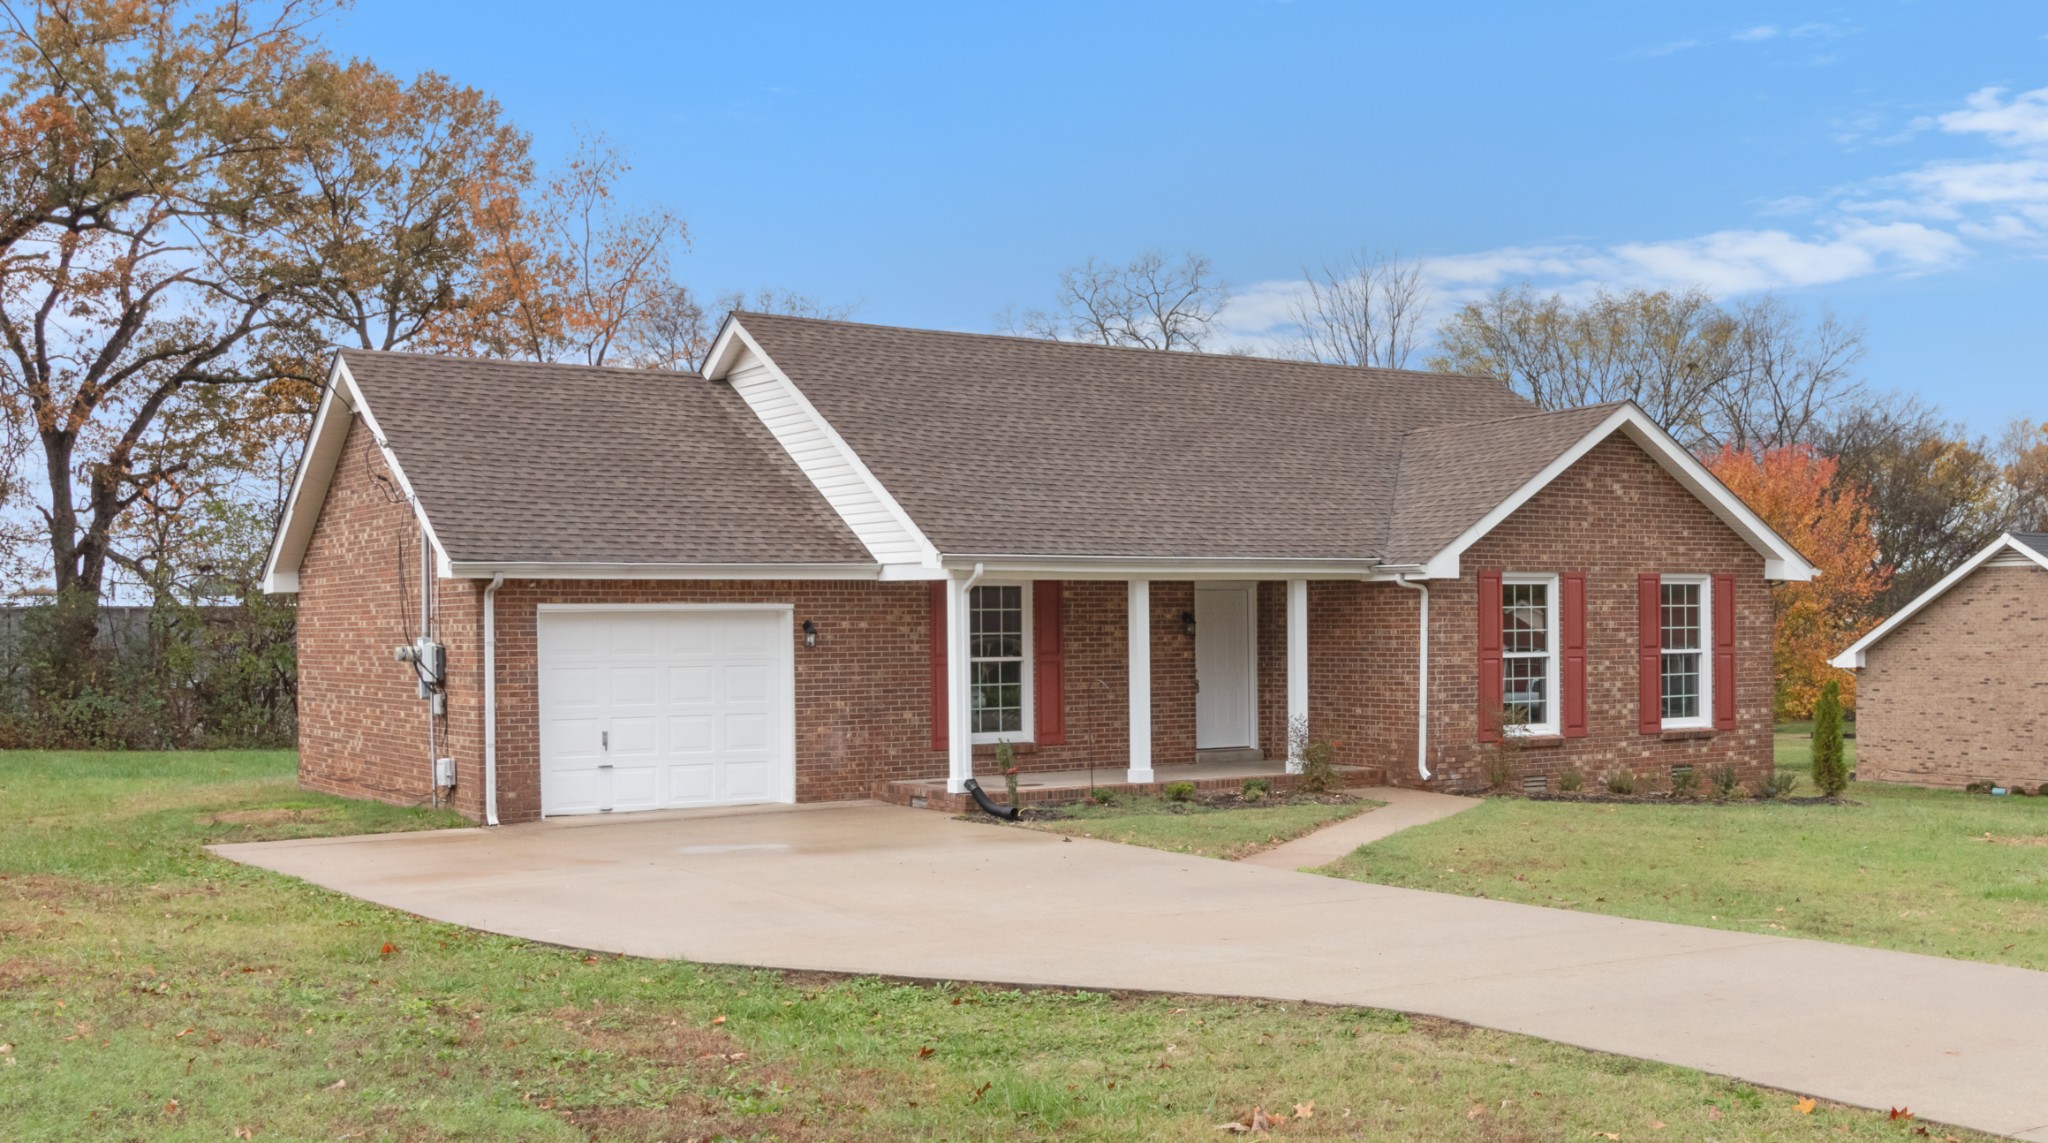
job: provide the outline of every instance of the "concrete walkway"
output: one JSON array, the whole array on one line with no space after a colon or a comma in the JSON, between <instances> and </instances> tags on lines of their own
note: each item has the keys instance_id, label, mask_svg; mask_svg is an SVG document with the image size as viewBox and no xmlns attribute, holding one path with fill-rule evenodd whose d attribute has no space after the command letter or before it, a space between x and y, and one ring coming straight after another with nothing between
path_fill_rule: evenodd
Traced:
<instances>
[{"instance_id":1,"label":"concrete walkway","mask_svg":"<svg viewBox=\"0 0 2048 1143\"><path fill-rule=\"evenodd\" d=\"M1240 863L1282 870L1301 870L1321 867L1344 857L1357 848L1409 828L1446 818L1477 806L1481 800L1401 787L1371 787L1347 792L1387 804L1383 806L1242 859Z\"/></svg>"},{"instance_id":2,"label":"concrete walkway","mask_svg":"<svg viewBox=\"0 0 2048 1143\"><path fill-rule=\"evenodd\" d=\"M222 846L215 852L417 914L491 931L610 952L795 969L1008 983L1270 997L1426 1013L1621 1054L1669 1062L1874 1108L1908 1105L1921 1117L2048 1142L2048 973L1824 943L1670 925L1386 887L952 819L929 811L860 805L786 812L544 823L502 828Z\"/></svg>"}]
</instances>

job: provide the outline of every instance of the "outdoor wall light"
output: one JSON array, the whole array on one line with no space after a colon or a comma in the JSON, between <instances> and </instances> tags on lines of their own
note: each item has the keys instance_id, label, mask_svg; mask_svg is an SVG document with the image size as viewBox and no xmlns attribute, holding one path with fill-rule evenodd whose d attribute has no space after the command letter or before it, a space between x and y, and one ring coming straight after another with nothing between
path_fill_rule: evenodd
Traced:
<instances>
[{"instance_id":1,"label":"outdoor wall light","mask_svg":"<svg viewBox=\"0 0 2048 1143\"><path fill-rule=\"evenodd\" d=\"M1188 637L1194 637L1196 633L1196 622L1194 614L1190 611L1183 611L1181 615L1184 632Z\"/></svg>"},{"instance_id":2,"label":"outdoor wall light","mask_svg":"<svg viewBox=\"0 0 2048 1143\"><path fill-rule=\"evenodd\" d=\"M804 646L808 648L814 648L817 644L817 627L814 621L808 619L802 624Z\"/></svg>"}]
</instances>

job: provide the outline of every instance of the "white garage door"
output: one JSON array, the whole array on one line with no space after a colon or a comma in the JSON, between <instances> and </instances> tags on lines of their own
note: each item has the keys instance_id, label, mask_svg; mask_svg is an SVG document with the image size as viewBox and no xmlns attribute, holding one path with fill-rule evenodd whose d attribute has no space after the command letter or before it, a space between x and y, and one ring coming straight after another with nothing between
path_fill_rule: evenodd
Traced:
<instances>
[{"instance_id":1,"label":"white garage door","mask_svg":"<svg viewBox=\"0 0 2048 1143\"><path fill-rule=\"evenodd\" d=\"M552 815L793 801L792 612L787 608L543 608L537 616L542 814Z\"/></svg>"}]
</instances>

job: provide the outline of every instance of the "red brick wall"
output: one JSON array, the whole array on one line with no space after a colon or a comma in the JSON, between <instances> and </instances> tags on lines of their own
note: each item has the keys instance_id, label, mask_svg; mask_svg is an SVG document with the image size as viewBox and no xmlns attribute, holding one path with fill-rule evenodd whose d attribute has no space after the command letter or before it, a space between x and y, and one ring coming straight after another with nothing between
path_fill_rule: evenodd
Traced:
<instances>
[{"instance_id":1,"label":"red brick wall","mask_svg":"<svg viewBox=\"0 0 2048 1143\"><path fill-rule=\"evenodd\" d=\"M467 650L475 646L474 584L436 580L440 637L450 645L450 718L434 725L436 748L429 752L429 704L418 697L412 667L393 660L392 647L413 641L419 624L419 533L411 507L400 499L372 436L357 423L352 425L300 572L298 623L300 778L306 788L407 804L431 800L431 757L448 756L459 759L456 807L473 815L481 812L479 728L472 697L480 684L480 668Z\"/></svg>"},{"instance_id":2,"label":"red brick wall","mask_svg":"<svg viewBox=\"0 0 2048 1143\"><path fill-rule=\"evenodd\" d=\"M1483 568L1532 573L1584 572L1587 576L1587 737L1553 740L1518 751L1518 773L1557 777L1570 767L1580 771L1591 789L1608 773L1623 768L1661 785L1674 765L1694 765L1704 787L1710 768L1733 764L1746 783L1768 775L1772 766L1771 608L1760 556L1627 438L1617 435L1594 449L1464 554L1458 581L1431 581L1431 764L1437 786L1467 787L1485 784L1488 747L1478 743L1476 572ZM1644 572L1735 575L1736 592L1736 730L1646 734L1638 732L1637 574ZM1393 585L1372 585L1386 600L1374 625L1385 628L1389 652L1379 663L1412 678L1417 604L1412 593ZM1396 733L1388 751L1393 773L1414 781L1413 714L1408 712L1404 736L1398 716L1387 720Z\"/></svg>"},{"instance_id":3,"label":"red brick wall","mask_svg":"<svg viewBox=\"0 0 2048 1143\"><path fill-rule=\"evenodd\" d=\"M1868 650L1857 681L1857 777L1956 788L1978 780L2035 787L2048 782L2048 753L2042 750L2042 727L2048 724L2048 573L2035 566L1981 567Z\"/></svg>"}]
</instances>

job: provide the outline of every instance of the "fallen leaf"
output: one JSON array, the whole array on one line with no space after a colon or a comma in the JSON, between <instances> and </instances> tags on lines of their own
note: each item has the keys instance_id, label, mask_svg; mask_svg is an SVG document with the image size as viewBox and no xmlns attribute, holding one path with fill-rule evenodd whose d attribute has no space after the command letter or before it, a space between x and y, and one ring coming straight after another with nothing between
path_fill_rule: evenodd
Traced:
<instances>
[{"instance_id":1,"label":"fallen leaf","mask_svg":"<svg viewBox=\"0 0 2048 1143\"><path fill-rule=\"evenodd\" d=\"M253 1129L245 1126L241 1126L234 1129L234 1138L241 1140L252 1140L255 1138Z\"/></svg>"},{"instance_id":2,"label":"fallen leaf","mask_svg":"<svg viewBox=\"0 0 2048 1143\"><path fill-rule=\"evenodd\" d=\"M1816 1102L1812 1097L1802 1097L1794 1103L1795 1110L1802 1115L1809 1115L1815 1110Z\"/></svg>"},{"instance_id":3,"label":"fallen leaf","mask_svg":"<svg viewBox=\"0 0 2048 1143\"><path fill-rule=\"evenodd\" d=\"M935 1048L929 1045L921 1046L916 1054L916 1058L921 1059L925 1059L931 1057L935 1052Z\"/></svg>"},{"instance_id":4,"label":"fallen leaf","mask_svg":"<svg viewBox=\"0 0 2048 1143\"><path fill-rule=\"evenodd\" d=\"M992 1082L985 1082L976 1089L970 1101L970 1104L976 1104L980 1102L992 1086Z\"/></svg>"},{"instance_id":5,"label":"fallen leaf","mask_svg":"<svg viewBox=\"0 0 2048 1143\"><path fill-rule=\"evenodd\" d=\"M713 1018L711 1022L712 1026L720 1026L726 1023L727 1017L723 1015L720 1015Z\"/></svg>"},{"instance_id":6,"label":"fallen leaf","mask_svg":"<svg viewBox=\"0 0 2048 1143\"><path fill-rule=\"evenodd\" d=\"M1916 1117L1908 1108L1902 1107L1889 1109L1888 1120L1910 1120Z\"/></svg>"},{"instance_id":7,"label":"fallen leaf","mask_svg":"<svg viewBox=\"0 0 2048 1143\"><path fill-rule=\"evenodd\" d=\"M345 1078L337 1080L335 1083L327 1086L326 1090L335 1091L342 1090L347 1087L347 1082Z\"/></svg>"},{"instance_id":8,"label":"fallen leaf","mask_svg":"<svg viewBox=\"0 0 2048 1143\"><path fill-rule=\"evenodd\" d=\"M197 1030L192 1027L187 1027L174 1035L174 1039L181 1039L188 1035L192 1034Z\"/></svg>"},{"instance_id":9,"label":"fallen leaf","mask_svg":"<svg viewBox=\"0 0 2048 1143\"><path fill-rule=\"evenodd\" d=\"M386 942L380 947L380 956L388 957L398 952L398 948L394 943Z\"/></svg>"},{"instance_id":10,"label":"fallen leaf","mask_svg":"<svg viewBox=\"0 0 2048 1143\"><path fill-rule=\"evenodd\" d=\"M178 1100L172 1099L165 1104L162 1114L167 1117L173 1117L181 1114L182 1108Z\"/></svg>"},{"instance_id":11,"label":"fallen leaf","mask_svg":"<svg viewBox=\"0 0 2048 1143\"><path fill-rule=\"evenodd\" d=\"M1313 1100L1305 1103L1295 1104L1294 1113L1296 1119L1306 1119L1313 1118L1315 1106Z\"/></svg>"},{"instance_id":12,"label":"fallen leaf","mask_svg":"<svg viewBox=\"0 0 2048 1143\"><path fill-rule=\"evenodd\" d=\"M1723 1118L1723 1114L1717 1106L1710 1105L1708 1109L1707 1118L1711 1121L1717 1121Z\"/></svg>"}]
</instances>

